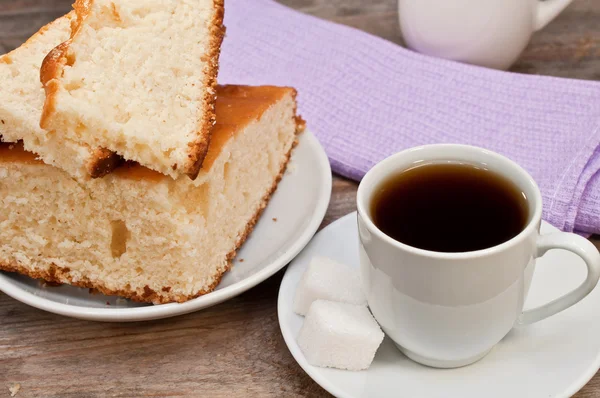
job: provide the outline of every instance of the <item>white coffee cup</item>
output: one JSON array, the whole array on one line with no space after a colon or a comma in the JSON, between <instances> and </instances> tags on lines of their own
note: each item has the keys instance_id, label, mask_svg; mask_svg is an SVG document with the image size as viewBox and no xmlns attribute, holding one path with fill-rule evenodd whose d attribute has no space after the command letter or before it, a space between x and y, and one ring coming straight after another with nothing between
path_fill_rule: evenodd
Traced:
<instances>
[{"instance_id":1,"label":"white coffee cup","mask_svg":"<svg viewBox=\"0 0 600 398\"><path fill-rule=\"evenodd\" d=\"M542 212L542 199L538 186L525 170L507 158L487 150L466 145L439 144L419 147L395 154L377 164L365 176L358 187L357 199L361 276L370 309L384 331L410 359L426 365L445 368L464 366L479 360L516 325L536 322L562 311L581 300L593 290L600 276L600 253L587 239L571 233L556 233L541 236L539 232ZM420 163L441 163L445 162L462 163L477 165L504 176L517 185L527 197L529 211L527 224L520 234L505 243L483 250L460 253L444 253L418 249L396 241L379 230L372 221L370 205L374 194L389 177ZM543 306L523 312L523 305L531 283L536 259L551 249L565 249L578 255L586 262L588 273L585 281L573 291Z\"/></svg>"},{"instance_id":2,"label":"white coffee cup","mask_svg":"<svg viewBox=\"0 0 600 398\"><path fill-rule=\"evenodd\" d=\"M418 52L444 58L497 69L507 69L515 62L528 43L533 32L542 28L558 15L572 0L398 0L399 19L402 32L407 45Z\"/></svg>"}]
</instances>

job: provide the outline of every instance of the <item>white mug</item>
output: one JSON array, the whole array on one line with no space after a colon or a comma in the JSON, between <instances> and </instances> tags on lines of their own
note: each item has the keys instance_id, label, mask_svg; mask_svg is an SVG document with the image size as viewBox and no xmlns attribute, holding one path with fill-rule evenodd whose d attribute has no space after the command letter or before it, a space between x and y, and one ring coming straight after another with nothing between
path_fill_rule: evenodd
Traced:
<instances>
[{"instance_id":1,"label":"white mug","mask_svg":"<svg viewBox=\"0 0 600 398\"><path fill-rule=\"evenodd\" d=\"M398 0L400 25L405 41L410 48L422 53L439 57L497 69L508 69L517 59L528 43L533 32L542 28L558 15L572 0Z\"/></svg>"},{"instance_id":2,"label":"white mug","mask_svg":"<svg viewBox=\"0 0 600 398\"><path fill-rule=\"evenodd\" d=\"M540 235L542 200L539 188L525 170L507 158L484 149L464 145L440 144L419 147L395 154L374 166L361 181L357 195L358 221L361 275L369 307L384 331L409 358L428 366L446 368L464 366L481 359L516 325L536 322L566 309L581 300L593 290L600 276L600 253L587 239L571 233L559 233ZM517 185L527 197L529 213L527 225L516 237L499 245L482 250L460 253L444 253L418 249L396 241L379 230L372 220L370 204L381 183L390 177L419 163L437 163L441 162L467 163L480 166L504 176ZM536 260L550 249L564 249L577 254L586 262L588 273L584 282L573 291L543 306L523 312L523 305L531 283Z\"/></svg>"}]
</instances>

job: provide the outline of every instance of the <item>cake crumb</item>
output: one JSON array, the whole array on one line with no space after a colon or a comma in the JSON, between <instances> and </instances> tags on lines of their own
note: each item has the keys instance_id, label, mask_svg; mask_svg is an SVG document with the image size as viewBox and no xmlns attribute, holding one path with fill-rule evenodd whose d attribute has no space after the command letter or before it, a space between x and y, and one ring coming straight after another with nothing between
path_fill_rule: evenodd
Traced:
<instances>
[{"instance_id":1,"label":"cake crumb","mask_svg":"<svg viewBox=\"0 0 600 398\"><path fill-rule=\"evenodd\" d=\"M107 306L110 306L110 302L108 300L106 303Z\"/></svg>"},{"instance_id":2,"label":"cake crumb","mask_svg":"<svg viewBox=\"0 0 600 398\"><path fill-rule=\"evenodd\" d=\"M127 304L127 300L123 298L117 298L116 300L116 304L119 305L123 305Z\"/></svg>"},{"instance_id":3,"label":"cake crumb","mask_svg":"<svg viewBox=\"0 0 600 398\"><path fill-rule=\"evenodd\" d=\"M279 220L276 218L272 218L273 221L276 222Z\"/></svg>"},{"instance_id":4,"label":"cake crumb","mask_svg":"<svg viewBox=\"0 0 600 398\"><path fill-rule=\"evenodd\" d=\"M17 395L21 388L21 385L17 383L11 387L9 387L10 395L11 397L15 397Z\"/></svg>"},{"instance_id":5,"label":"cake crumb","mask_svg":"<svg viewBox=\"0 0 600 398\"><path fill-rule=\"evenodd\" d=\"M290 161L287 166L287 171L286 169L287 174L294 174L297 170L297 166L295 163L295 162Z\"/></svg>"},{"instance_id":6,"label":"cake crumb","mask_svg":"<svg viewBox=\"0 0 600 398\"><path fill-rule=\"evenodd\" d=\"M238 260L240 261L238 262L244 262L244 259L242 258Z\"/></svg>"}]
</instances>

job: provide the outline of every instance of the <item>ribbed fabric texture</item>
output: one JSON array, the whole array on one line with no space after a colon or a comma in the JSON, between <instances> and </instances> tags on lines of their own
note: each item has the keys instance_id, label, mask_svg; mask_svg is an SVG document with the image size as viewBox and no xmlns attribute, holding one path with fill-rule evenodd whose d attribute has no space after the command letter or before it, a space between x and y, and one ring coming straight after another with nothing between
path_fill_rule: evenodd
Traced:
<instances>
[{"instance_id":1,"label":"ribbed fabric texture","mask_svg":"<svg viewBox=\"0 0 600 398\"><path fill-rule=\"evenodd\" d=\"M413 146L432 143L461 143L479 146L504 154L528 170L540 186L544 200L544 219L564 230L597 233L600 229L600 83L567 79L500 72L421 55L366 33L299 13L269 0L228 0L225 19L227 30L221 57L219 83L290 85L299 90L299 110L328 153L334 171L357 181L376 163L391 154Z\"/></svg>"}]
</instances>

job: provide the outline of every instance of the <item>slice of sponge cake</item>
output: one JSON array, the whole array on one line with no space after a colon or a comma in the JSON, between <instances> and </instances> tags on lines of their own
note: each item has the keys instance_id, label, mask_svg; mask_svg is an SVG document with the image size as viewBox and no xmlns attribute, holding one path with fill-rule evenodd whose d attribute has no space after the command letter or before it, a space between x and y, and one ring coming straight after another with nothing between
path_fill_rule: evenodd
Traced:
<instances>
[{"instance_id":1,"label":"slice of sponge cake","mask_svg":"<svg viewBox=\"0 0 600 398\"><path fill-rule=\"evenodd\" d=\"M36 153L47 163L61 168L78 177L89 175L97 177L111 170L118 163L119 158L108 150L92 149L87 145L73 142L49 133L39 127L40 119L45 98L44 89L39 79L40 67L45 56L57 45L69 37L71 21L75 18L73 12L45 26L20 47L11 52L0 57L0 128L0 139L10 142L22 140L26 150Z\"/></svg>"},{"instance_id":2,"label":"slice of sponge cake","mask_svg":"<svg viewBox=\"0 0 600 398\"><path fill-rule=\"evenodd\" d=\"M40 162L18 144L0 144L0 268L51 281L96 289L103 293L119 295L140 301L157 303L182 302L213 290L227 269L238 248L248 236L286 167L298 131L302 126L295 114L295 90L290 88L226 86L217 88L218 98L216 104L217 121L206 158L196 180L184 176L174 179L133 163L127 163L103 178L81 181L72 178L64 171Z\"/></svg>"},{"instance_id":3,"label":"slice of sponge cake","mask_svg":"<svg viewBox=\"0 0 600 398\"><path fill-rule=\"evenodd\" d=\"M41 126L69 140L108 149L152 169L175 178L183 174L195 178L205 157L214 120L214 108L216 79L221 42L223 37L223 0L77 0L74 6L77 17L72 29L71 38L51 52L44 61L40 75L46 90L46 98L41 119Z\"/></svg>"}]
</instances>

